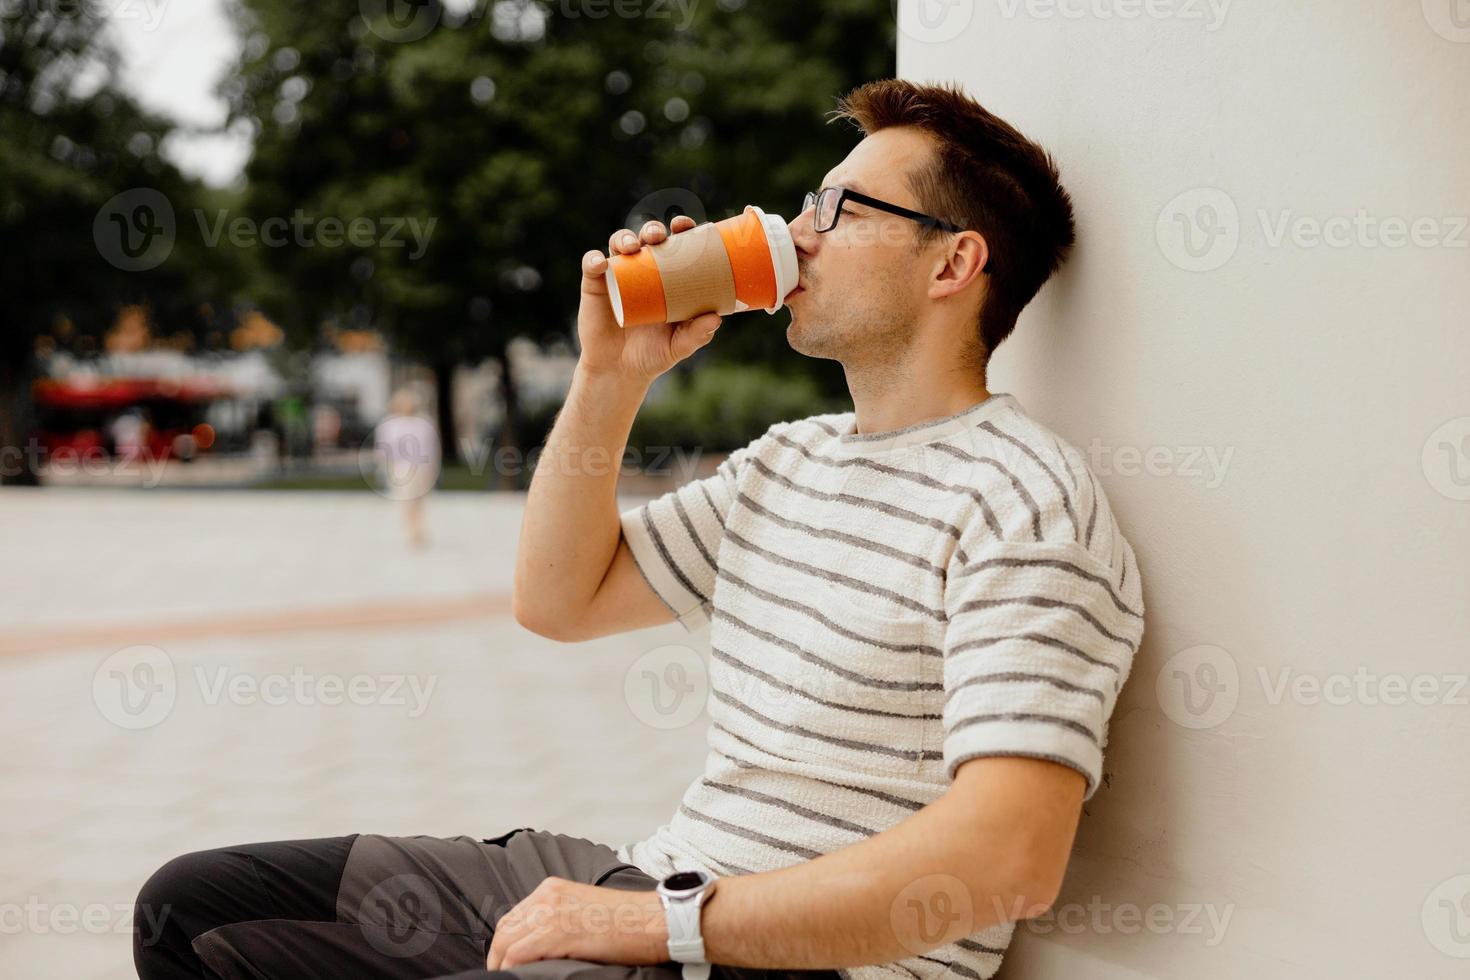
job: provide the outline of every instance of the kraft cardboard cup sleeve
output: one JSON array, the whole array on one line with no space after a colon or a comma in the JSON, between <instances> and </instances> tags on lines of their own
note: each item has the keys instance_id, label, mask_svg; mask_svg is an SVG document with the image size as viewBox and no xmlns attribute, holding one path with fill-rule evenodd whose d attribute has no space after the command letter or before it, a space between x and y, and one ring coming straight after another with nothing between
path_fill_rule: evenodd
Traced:
<instances>
[{"instance_id":1,"label":"kraft cardboard cup sleeve","mask_svg":"<svg viewBox=\"0 0 1470 980\"><path fill-rule=\"evenodd\" d=\"M785 220L751 205L739 215L716 222L709 222L670 236L658 244L642 246L638 252L611 256L606 274L610 303L617 321L621 327L678 322L709 312L722 315L759 308L773 315L798 284L798 267L795 248Z\"/></svg>"}]
</instances>

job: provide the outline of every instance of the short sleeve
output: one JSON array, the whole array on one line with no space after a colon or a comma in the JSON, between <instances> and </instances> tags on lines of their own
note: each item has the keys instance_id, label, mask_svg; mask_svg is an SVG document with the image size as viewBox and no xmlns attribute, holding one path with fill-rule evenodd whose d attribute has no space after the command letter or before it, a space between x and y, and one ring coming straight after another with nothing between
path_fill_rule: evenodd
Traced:
<instances>
[{"instance_id":1,"label":"short sleeve","mask_svg":"<svg viewBox=\"0 0 1470 980\"><path fill-rule=\"evenodd\" d=\"M969 553L966 563L951 562L944 601L948 618L944 649L944 761L950 779L962 761L982 756L1026 756L1054 761L1074 768L1086 778L1085 800L1094 794L1101 778L1108 723L1143 633L1142 593L1129 586L1126 596L1118 581L1120 574L1079 544L1070 542L996 543Z\"/></svg>"},{"instance_id":2,"label":"short sleeve","mask_svg":"<svg viewBox=\"0 0 1470 980\"><path fill-rule=\"evenodd\" d=\"M644 578L689 633L708 624L717 570L717 555L741 470L784 423L778 423L757 439L727 456L710 476L683 485L655 499L620 513L622 532Z\"/></svg>"}]
</instances>

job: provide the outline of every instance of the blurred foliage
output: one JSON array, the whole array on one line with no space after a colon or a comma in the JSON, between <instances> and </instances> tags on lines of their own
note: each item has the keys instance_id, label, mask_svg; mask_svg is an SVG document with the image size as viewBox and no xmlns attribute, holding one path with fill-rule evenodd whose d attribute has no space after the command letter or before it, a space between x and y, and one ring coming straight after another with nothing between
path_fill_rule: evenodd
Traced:
<instances>
[{"instance_id":1,"label":"blurred foliage","mask_svg":"<svg viewBox=\"0 0 1470 980\"><path fill-rule=\"evenodd\" d=\"M149 271L126 272L105 259L93 234L100 212L117 194L142 186L162 193L180 216L206 196L160 156L160 148L173 125L147 113L116 87L117 55L106 42L102 5L52 0L5 4L0 29L0 297L0 445L22 446L32 420L29 393L37 341L87 354L100 349L99 339L123 307L141 304L166 333L191 345L217 330L227 332L228 305L241 281L238 265L225 253L181 240L167 262ZM0 473L3 482L34 482L33 473Z\"/></svg>"},{"instance_id":2,"label":"blurred foliage","mask_svg":"<svg viewBox=\"0 0 1470 980\"><path fill-rule=\"evenodd\" d=\"M869 78L893 74L894 28L890 0L825 0L821 3L728 0L690 5L686 15L674 4L627 4L649 16L624 17L572 0L479 0L459 14L435 0L399 3L397 19L364 22L360 0L237 0L237 16L246 44L238 71L223 87L234 114L258 129L247 207L258 220L299 210L343 219L409 217L434 230L427 252L416 258L406 248L274 249L262 258L276 281L270 306L289 329L306 338L324 320L384 328L401 350L436 365L441 377L454 363L504 357L513 336L574 338L582 253L604 248L613 230L681 212L716 221L753 203L790 218L805 192L857 141L855 130L822 123L839 95ZM785 312L772 319L746 315L710 349L710 360L765 363L814 376L820 390L835 395L846 391L838 365L801 359L784 343Z\"/></svg>"},{"instance_id":3,"label":"blurred foliage","mask_svg":"<svg viewBox=\"0 0 1470 980\"><path fill-rule=\"evenodd\" d=\"M93 350L120 305L144 303L165 335L225 336L243 302L260 307L302 348L322 343L323 327L381 328L400 354L429 363L442 379L458 364L506 358L506 343L515 336L574 341L581 254L605 247L612 231L681 212L716 221L752 203L790 218L802 197L859 139L851 126L824 123L840 94L894 70L895 30L891 0L713 0L689 4L628 0L475 0L448 5L430 0L229 0L242 43L239 62L218 88L231 109L225 127L250 127L255 145L242 190L209 190L180 175L159 153L172 125L144 112L116 86L117 58L104 39L105 5L26 0L0 22L0 251L0 424L8 417L36 339L64 320L79 351ZM799 357L785 343L785 311L774 316L742 315L672 383L703 393L690 379L718 364L756 363L773 369L748 375L779 386L752 400L779 404L791 377L807 376L819 396L845 395L840 365ZM147 272L124 272L104 259L92 235L100 209L118 193L137 187L160 191L175 209L178 239L167 261ZM371 221L373 240L329 246L310 238L273 246L211 239L220 219L293 220ZM516 445L516 392L510 390L504 441ZM418 255L409 220L428 241Z\"/></svg>"},{"instance_id":4,"label":"blurred foliage","mask_svg":"<svg viewBox=\"0 0 1470 980\"><path fill-rule=\"evenodd\" d=\"M94 239L94 223L101 208L118 193L140 186L163 192L179 214L200 200L200 190L161 157L159 150L172 125L143 111L116 87L117 57L103 38L102 6L54 0L8 4L0 28L0 284L5 303L0 308L0 362L13 364L28 357L35 337L52 331L58 318L67 318L78 335L95 337L109 325L118 307L143 303L176 328L201 327L201 303L226 297L234 280L230 259L199 248L181 247L157 269L127 273L105 260Z\"/></svg>"},{"instance_id":5,"label":"blurred foliage","mask_svg":"<svg viewBox=\"0 0 1470 980\"><path fill-rule=\"evenodd\" d=\"M628 443L636 447L685 446L726 452L741 448L776 422L818 414L844 411L851 407L846 400L823 395L814 379L807 375L778 371L765 365L712 364L686 375L669 375L639 412Z\"/></svg>"}]
</instances>

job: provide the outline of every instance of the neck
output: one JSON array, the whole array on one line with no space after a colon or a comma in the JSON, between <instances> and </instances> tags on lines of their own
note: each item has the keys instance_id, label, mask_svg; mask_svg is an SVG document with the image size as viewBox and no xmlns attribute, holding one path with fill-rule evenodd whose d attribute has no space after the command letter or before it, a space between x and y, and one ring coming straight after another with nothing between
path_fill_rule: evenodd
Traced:
<instances>
[{"instance_id":1,"label":"neck","mask_svg":"<svg viewBox=\"0 0 1470 980\"><path fill-rule=\"evenodd\" d=\"M854 406L856 434L887 432L957 413L989 397L983 372L976 372L973 368L957 369L951 365L944 369L925 361L908 360L881 365L863 366L843 365Z\"/></svg>"}]
</instances>

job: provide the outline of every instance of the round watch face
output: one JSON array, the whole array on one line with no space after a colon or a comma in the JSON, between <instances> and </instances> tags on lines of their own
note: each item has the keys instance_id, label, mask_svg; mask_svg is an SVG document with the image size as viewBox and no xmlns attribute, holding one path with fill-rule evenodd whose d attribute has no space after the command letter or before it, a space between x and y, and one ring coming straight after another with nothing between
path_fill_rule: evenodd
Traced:
<instances>
[{"instance_id":1,"label":"round watch face","mask_svg":"<svg viewBox=\"0 0 1470 980\"><path fill-rule=\"evenodd\" d=\"M675 873L664 879L663 884L668 891L684 891L696 888L706 882L708 876L698 871L684 871Z\"/></svg>"}]
</instances>

